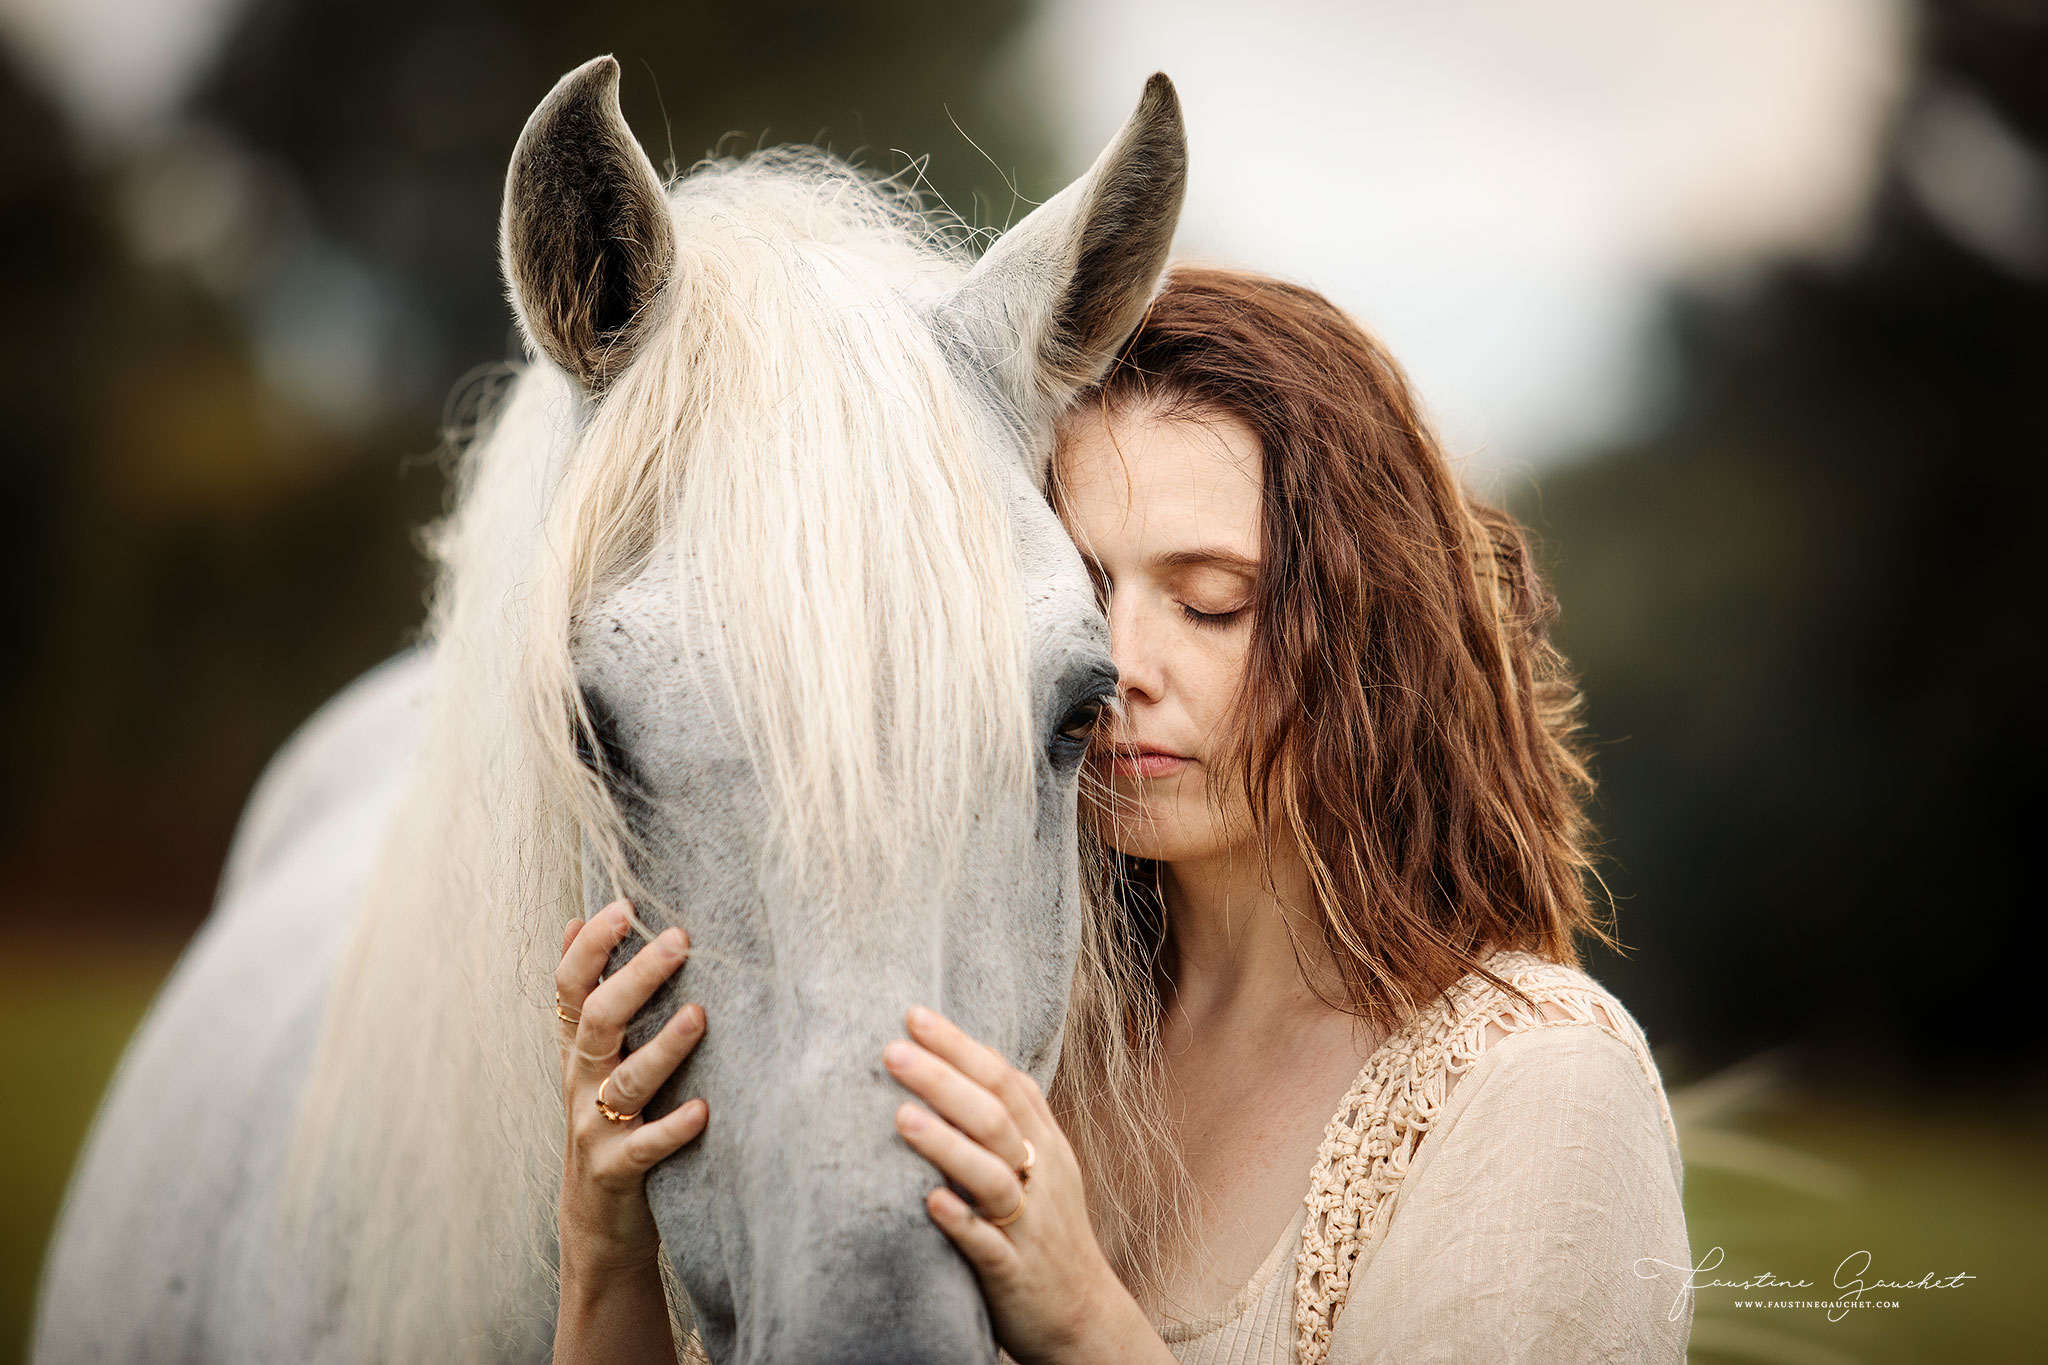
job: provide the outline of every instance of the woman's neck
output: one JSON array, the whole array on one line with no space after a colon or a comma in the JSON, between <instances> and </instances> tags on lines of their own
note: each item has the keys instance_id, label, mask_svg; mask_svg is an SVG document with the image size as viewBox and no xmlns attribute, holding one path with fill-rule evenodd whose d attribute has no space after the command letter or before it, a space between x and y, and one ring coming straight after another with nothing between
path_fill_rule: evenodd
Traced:
<instances>
[{"instance_id":1,"label":"woman's neck","mask_svg":"<svg viewBox=\"0 0 2048 1365\"><path fill-rule=\"evenodd\" d=\"M1171 863L1161 868L1174 1010L1193 1023L1206 1018L1289 1015L1329 1012L1329 1000L1341 998L1342 981L1323 937L1306 868L1298 853L1285 846L1275 849L1270 875L1256 848L1230 850L1212 858ZM1304 979L1304 967L1313 973L1322 995Z\"/></svg>"}]
</instances>

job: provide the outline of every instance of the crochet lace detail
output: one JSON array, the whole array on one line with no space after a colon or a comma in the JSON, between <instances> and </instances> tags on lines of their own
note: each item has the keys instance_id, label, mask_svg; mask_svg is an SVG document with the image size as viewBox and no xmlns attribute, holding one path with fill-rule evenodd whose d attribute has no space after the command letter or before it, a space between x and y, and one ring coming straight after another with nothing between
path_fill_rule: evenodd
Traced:
<instances>
[{"instance_id":1,"label":"crochet lace detail","mask_svg":"<svg viewBox=\"0 0 2048 1365\"><path fill-rule=\"evenodd\" d=\"M1331 1332L1361 1252L1385 1231L1396 1191L1455 1084L1483 1055L1489 1023L1509 1034L1544 1027L1597 1026L1630 1047L1652 1083L1670 1141L1678 1143L1670 1110L1641 1029L1615 998L1583 971L1520 951L1499 951L1485 961L1488 969L1526 993L1534 1009L1477 974L1467 975L1435 1004L1416 1013L1370 1056L1326 1129L1305 1201L1307 1210L1296 1260L1296 1358L1299 1365L1321 1365L1326 1360ZM1564 1017L1551 1019L1541 1007L1553 1004Z\"/></svg>"}]
</instances>

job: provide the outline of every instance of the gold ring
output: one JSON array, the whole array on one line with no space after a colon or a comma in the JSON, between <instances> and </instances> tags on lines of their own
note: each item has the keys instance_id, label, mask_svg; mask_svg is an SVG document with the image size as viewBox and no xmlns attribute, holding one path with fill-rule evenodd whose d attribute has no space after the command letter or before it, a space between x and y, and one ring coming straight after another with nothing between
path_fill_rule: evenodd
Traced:
<instances>
[{"instance_id":1,"label":"gold ring","mask_svg":"<svg viewBox=\"0 0 2048 1365\"><path fill-rule=\"evenodd\" d=\"M572 1025L580 1024L580 1011L573 1013L567 1010L558 989L555 996L554 1008L557 1018L563 1022Z\"/></svg>"},{"instance_id":2,"label":"gold ring","mask_svg":"<svg viewBox=\"0 0 2048 1365\"><path fill-rule=\"evenodd\" d=\"M1030 1173L1035 1163L1035 1150L1032 1143L1027 1139L1022 1139L1025 1150L1025 1158L1022 1164L1016 1168L1015 1173L1023 1187L1028 1188Z\"/></svg>"},{"instance_id":3,"label":"gold ring","mask_svg":"<svg viewBox=\"0 0 2048 1365\"><path fill-rule=\"evenodd\" d=\"M605 1099L605 1092L609 1082L616 1072L607 1075L601 1083L595 1102L598 1109L605 1118L615 1123L624 1123L639 1117L640 1110L636 1110L629 1113L620 1111L611 1106Z\"/></svg>"},{"instance_id":4,"label":"gold ring","mask_svg":"<svg viewBox=\"0 0 2048 1365\"><path fill-rule=\"evenodd\" d=\"M992 1227L1001 1228L1007 1227L1017 1221L1024 1211L1028 1196L1028 1190L1020 1189L1020 1197L1019 1204L1012 1213L1000 1219L990 1217L984 1213L983 1217Z\"/></svg>"}]
</instances>

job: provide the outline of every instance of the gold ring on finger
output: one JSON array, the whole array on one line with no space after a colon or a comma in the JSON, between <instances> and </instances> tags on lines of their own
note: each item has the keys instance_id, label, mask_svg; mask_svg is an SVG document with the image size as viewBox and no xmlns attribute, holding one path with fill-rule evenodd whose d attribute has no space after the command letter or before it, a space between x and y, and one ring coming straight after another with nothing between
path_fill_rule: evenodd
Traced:
<instances>
[{"instance_id":1,"label":"gold ring on finger","mask_svg":"<svg viewBox=\"0 0 2048 1365\"><path fill-rule=\"evenodd\" d=\"M1028 1197L1028 1191L1020 1187L1020 1196L1018 1205L1010 1214L1001 1218L990 1217L984 1213L985 1220L993 1227L1004 1228L1016 1222L1021 1216L1024 1211Z\"/></svg>"},{"instance_id":2,"label":"gold ring on finger","mask_svg":"<svg viewBox=\"0 0 2048 1365\"><path fill-rule=\"evenodd\" d=\"M616 1072L607 1075L601 1083L595 1102L598 1109L605 1118L615 1123L624 1123L639 1117L640 1109L629 1112L623 1112L610 1105L605 1098L605 1091Z\"/></svg>"},{"instance_id":3,"label":"gold ring on finger","mask_svg":"<svg viewBox=\"0 0 2048 1365\"><path fill-rule=\"evenodd\" d=\"M1028 1188L1030 1173L1035 1163L1035 1149L1029 1139L1022 1139L1025 1152L1023 1163L1014 1170L1021 1186Z\"/></svg>"},{"instance_id":4,"label":"gold ring on finger","mask_svg":"<svg viewBox=\"0 0 2048 1365\"><path fill-rule=\"evenodd\" d=\"M580 1023L580 1011L569 1011L558 990L555 997L554 1007L557 1018L563 1022L573 1026Z\"/></svg>"}]
</instances>

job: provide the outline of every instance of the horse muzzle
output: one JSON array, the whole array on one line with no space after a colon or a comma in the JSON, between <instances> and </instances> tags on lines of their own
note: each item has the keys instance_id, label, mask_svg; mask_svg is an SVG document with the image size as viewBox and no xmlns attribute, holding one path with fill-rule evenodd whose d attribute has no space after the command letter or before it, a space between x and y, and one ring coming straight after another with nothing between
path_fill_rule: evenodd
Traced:
<instances>
[{"instance_id":1,"label":"horse muzzle","mask_svg":"<svg viewBox=\"0 0 2048 1365\"><path fill-rule=\"evenodd\" d=\"M754 1340L737 1340L734 1365L994 1365L995 1347L978 1284L963 1258L927 1219L923 1228L882 1223L863 1228L858 1245L838 1247L811 1271L794 1266L783 1283L757 1286Z\"/></svg>"}]
</instances>

